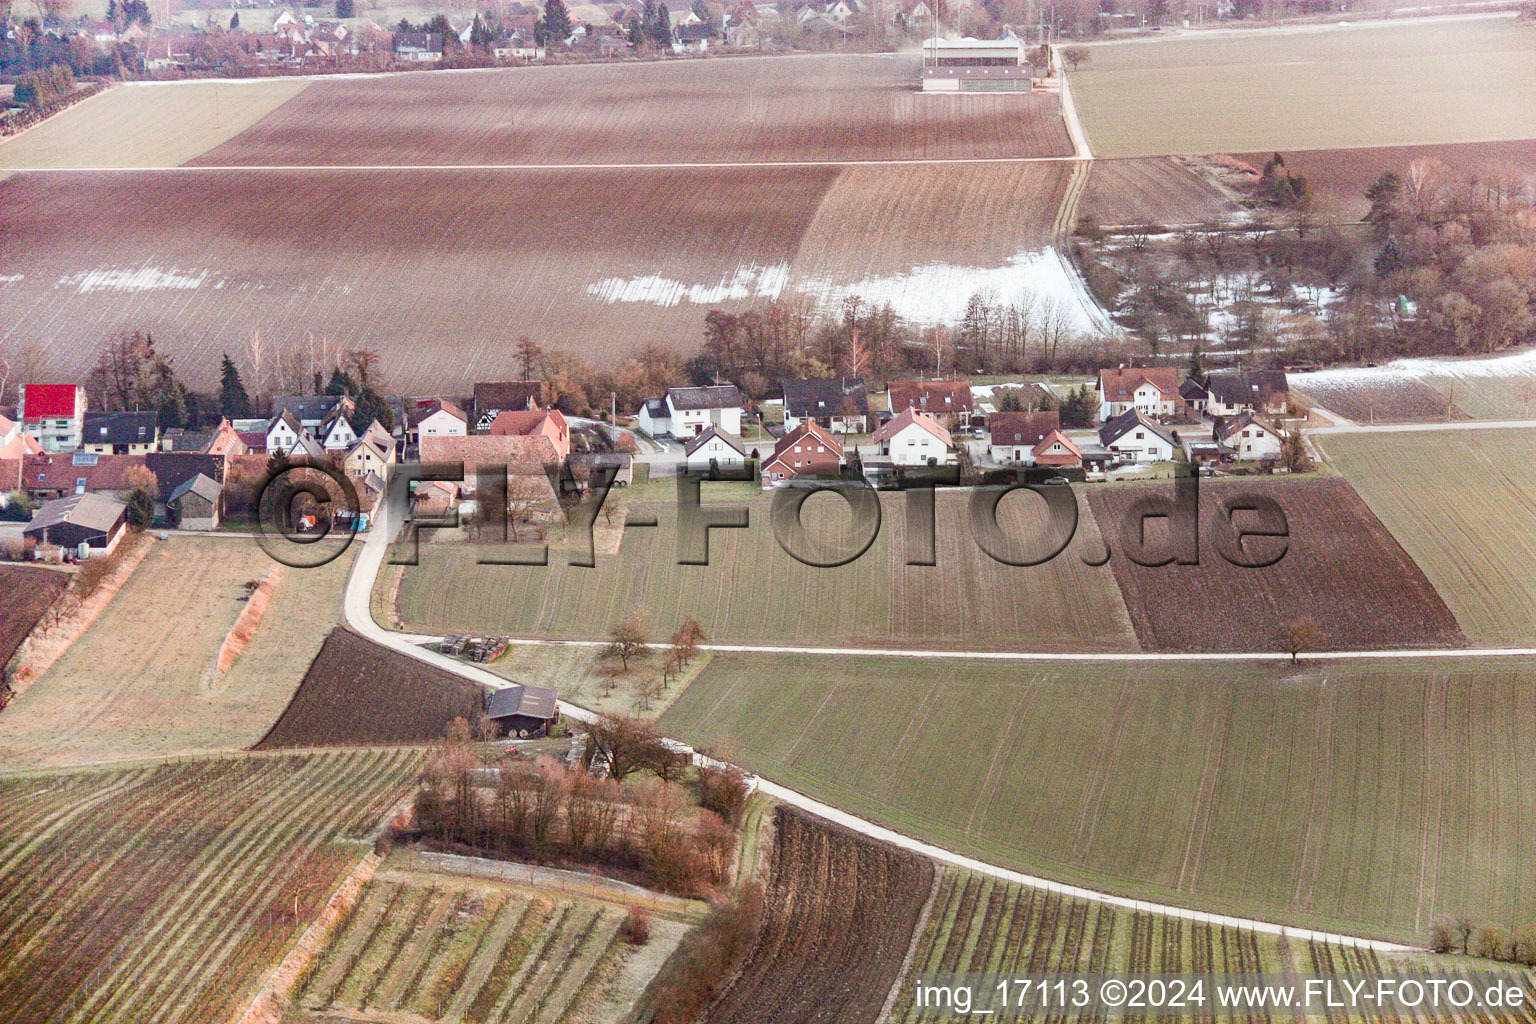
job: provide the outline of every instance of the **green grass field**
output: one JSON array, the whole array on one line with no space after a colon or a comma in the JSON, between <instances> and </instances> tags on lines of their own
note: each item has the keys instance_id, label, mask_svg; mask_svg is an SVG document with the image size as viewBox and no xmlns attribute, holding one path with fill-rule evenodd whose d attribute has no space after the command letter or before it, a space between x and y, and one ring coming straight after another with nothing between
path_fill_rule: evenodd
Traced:
<instances>
[{"instance_id":1,"label":"green grass field","mask_svg":"<svg viewBox=\"0 0 1536 1024\"><path fill-rule=\"evenodd\" d=\"M1429 578L1472 642L1490 646L1530 646L1536 639L1536 461L1536 429L1329 435L1318 439L1324 451Z\"/></svg>"},{"instance_id":2,"label":"green grass field","mask_svg":"<svg viewBox=\"0 0 1536 1024\"><path fill-rule=\"evenodd\" d=\"M1527 854L1536 838L1536 793L1526 783L1536 766L1536 668L1511 662L1330 664L1326 666L1149 664L1066 667L950 661L719 655L661 719L662 728L834 805L919 837L1020 870L1181 905L1417 941L1435 916L1457 913L1509 925L1530 926L1536 862Z\"/></svg>"},{"instance_id":3,"label":"green grass field","mask_svg":"<svg viewBox=\"0 0 1536 1024\"><path fill-rule=\"evenodd\" d=\"M178 166L239 134L308 86L308 79L284 78L233 81L119 85L76 105L17 136L0 142L0 169L26 169L124 167L164 168Z\"/></svg>"},{"instance_id":4,"label":"green grass field","mask_svg":"<svg viewBox=\"0 0 1536 1024\"><path fill-rule=\"evenodd\" d=\"M778 547L769 517L769 500L726 504L750 509L750 528L710 531L708 566L678 565L677 534L670 505L632 506L633 512L656 512L660 528L628 528L618 556L599 556L596 569L572 568L558 551L551 554L549 568L475 564L484 555L507 557L504 550L461 543L422 544L420 565L404 570L397 595L397 615L407 631L494 633L572 639L600 638L631 610L642 609L656 638L665 638L684 616L696 616L711 639L721 642L885 647L906 644L933 649L1136 650L1134 635L1110 566L1084 566L1081 555L1099 549L1094 522L1084 503L1077 537L1062 556L1038 567L1010 567L985 556L965 528L963 496L943 491L937 505L936 567L906 567L905 514L900 499L886 498L878 538L860 559L839 569L804 566ZM814 531L812 544L830 539L841 526L841 499L824 494L807 503L803 515ZM1005 498L998 515L1021 538L1036 520L1032 495Z\"/></svg>"},{"instance_id":5,"label":"green grass field","mask_svg":"<svg viewBox=\"0 0 1536 1024\"><path fill-rule=\"evenodd\" d=\"M1512 16L1401 24L1368 24L1093 45L1089 64L1071 75L1072 92L1094 155L1104 157L1335 148L1527 138L1536 133L1536 26L1517 24Z\"/></svg>"}]
</instances>

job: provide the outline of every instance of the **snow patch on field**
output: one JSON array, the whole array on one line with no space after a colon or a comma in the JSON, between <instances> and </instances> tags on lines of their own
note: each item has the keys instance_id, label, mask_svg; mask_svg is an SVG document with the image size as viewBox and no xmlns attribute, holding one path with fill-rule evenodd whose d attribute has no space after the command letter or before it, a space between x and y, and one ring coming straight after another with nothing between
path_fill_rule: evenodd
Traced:
<instances>
[{"instance_id":1,"label":"snow patch on field","mask_svg":"<svg viewBox=\"0 0 1536 1024\"><path fill-rule=\"evenodd\" d=\"M900 317L919 323L949 323L960 320L972 295L983 294L989 303L1018 304L1022 307L1056 307L1068 320L1068 330L1091 331L1097 328L1096 318L1083 306L1082 295L1063 262L1051 248L1024 251L1008 258L1002 267L977 267L935 262L911 268L907 272L849 283L809 280L796 283L798 289L831 309L849 295L858 295L872 305L889 304Z\"/></svg>"},{"instance_id":2,"label":"snow patch on field","mask_svg":"<svg viewBox=\"0 0 1536 1024\"><path fill-rule=\"evenodd\" d=\"M16 283L21 281L25 278L23 274L0 274L0 285Z\"/></svg>"},{"instance_id":3,"label":"snow patch on field","mask_svg":"<svg viewBox=\"0 0 1536 1024\"><path fill-rule=\"evenodd\" d=\"M1536 376L1536 347L1500 356L1468 359L1426 358L1419 357L1398 359L1380 367L1352 367L1293 374L1291 380L1293 384L1304 388L1308 386L1327 389L1347 389L1351 387L1426 381L1430 379L1451 378L1461 379Z\"/></svg>"},{"instance_id":4,"label":"snow patch on field","mask_svg":"<svg viewBox=\"0 0 1536 1024\"><path fill-rule=\"evenodd\" d=\"M84 271L62 277L58 283L59 287L73 288L78 295L99 291L122 292L143 292L163 290L192 290L202 287L211 277L209 270L183 272L174 267L167 269L146 266L134 269L121 269L115 268Z\"/></svg>"},{"instance_id":5,"label":"snow patch on field","mask_svg":"<svg viewBox=\"0 0 1536 1024\"><path fill-rule=\"evenodd\" d=\"M752 265L738 268L731 276L710 284L691 284L658 275L647 275L629 278L611 277L588 285L585 291L607 303L630 302L670 307L685 301L698 305L715 304L730 300L778 297L788 277L788 264L780 263L767 266Z\"/></svg>"}]
</instances>

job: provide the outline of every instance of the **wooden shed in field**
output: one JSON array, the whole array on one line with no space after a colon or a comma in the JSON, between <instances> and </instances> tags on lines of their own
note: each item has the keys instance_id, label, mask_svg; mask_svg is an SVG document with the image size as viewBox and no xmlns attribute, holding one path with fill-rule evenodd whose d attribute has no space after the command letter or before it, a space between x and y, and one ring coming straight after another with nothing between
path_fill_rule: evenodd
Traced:
<instances>
[{"instance_id":1,"label":"wooden shed in field","mask_svg":"<svg viewBox=\"0 0 1536 1024\"><path fill-rule=\"evenodd\" d=\"M486 698L485 718L494 722L500 735L527 737L547 735L550 727L559 720L558 693L555 689L529 686L514 683L490 693Z\"/></svg>"}]
</instances>

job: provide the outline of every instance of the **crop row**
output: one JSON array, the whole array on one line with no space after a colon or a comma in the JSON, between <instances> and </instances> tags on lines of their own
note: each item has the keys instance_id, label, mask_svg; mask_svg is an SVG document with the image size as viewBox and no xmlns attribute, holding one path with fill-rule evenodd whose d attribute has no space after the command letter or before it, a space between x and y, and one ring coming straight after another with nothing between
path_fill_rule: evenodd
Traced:
<instances>
[{"instance_id":1,"label":"crop row","mask_svg":"<svg viewBox=\"0 0 1536 1024\"><path fill-rule=\"evenodd\" d=\"M407 791L417 755L410 752L366 752L200 761L146 770L92 773L62 787L76 802L43 809L30 817L31 830L0 849L0 1021L175 1021L224 1020L327 897L363 846L336 844ZM0 781L0 807L35 790L35 781Z\"/></svg>"}]
</instances>

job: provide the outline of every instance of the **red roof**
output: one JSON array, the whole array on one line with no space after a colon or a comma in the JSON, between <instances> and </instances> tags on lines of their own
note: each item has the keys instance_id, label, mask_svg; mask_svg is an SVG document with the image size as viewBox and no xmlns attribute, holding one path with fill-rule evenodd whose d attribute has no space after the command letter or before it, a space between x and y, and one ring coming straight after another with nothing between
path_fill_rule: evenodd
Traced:
<instances>
[{"instance_id":1,"label":"red roof","mask_svg":"<svg viewBox=\"0 0 1536 1024\"><path fill-rule=\"evenodd\" d=\"M24 386L24 404L26 419L31 420L46 418L74 418L76 414L76 406L78 391L77 385L57 384L52 385L30 384Z\"/></svg>"}]
</instances>

